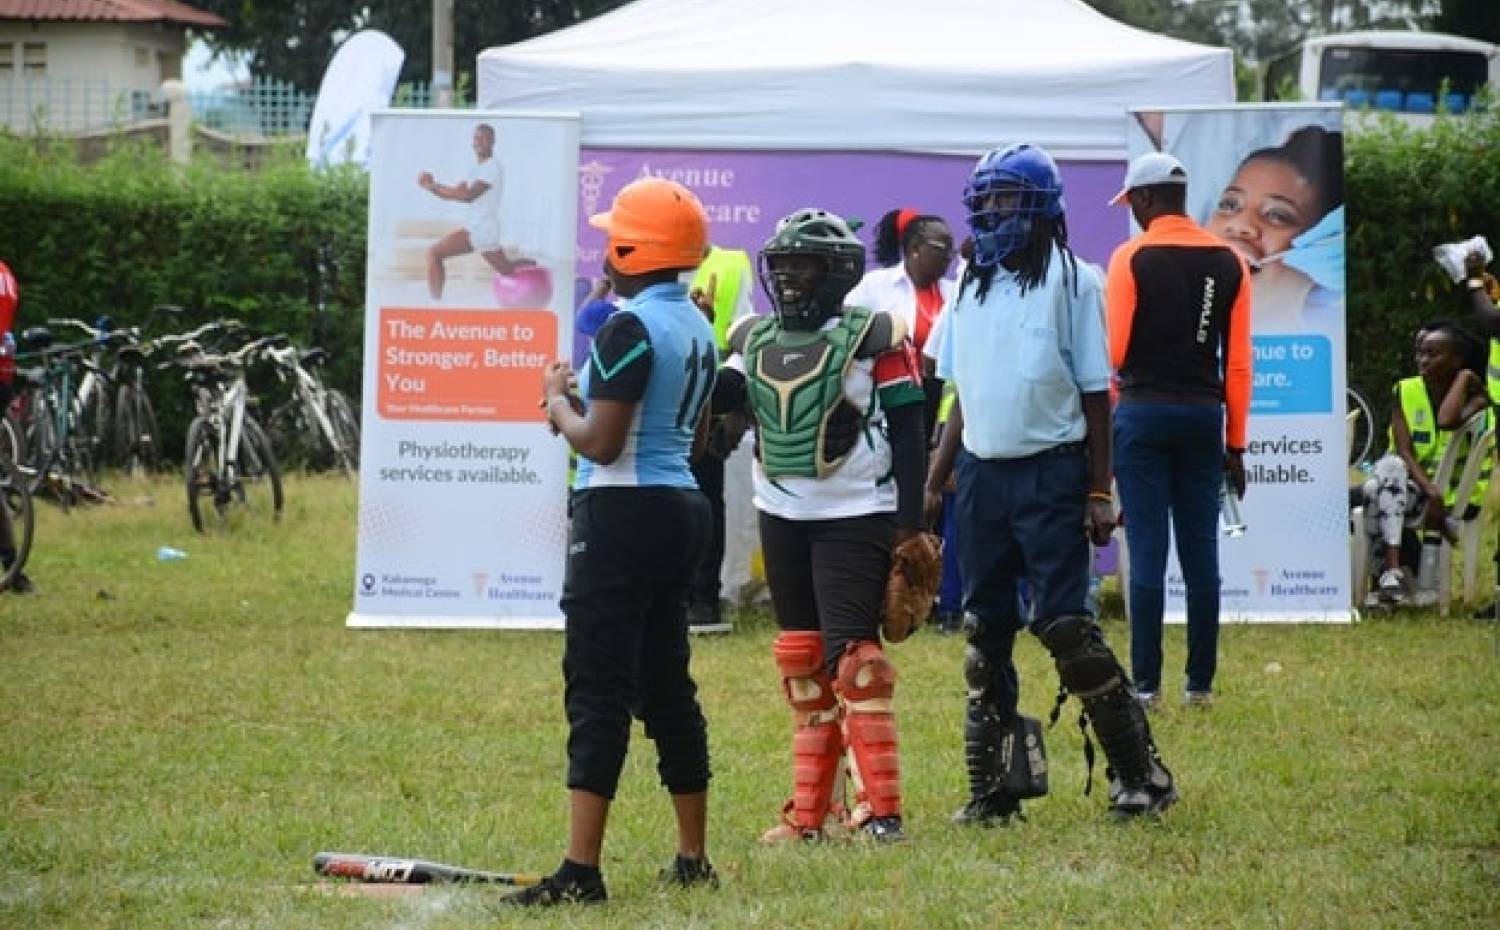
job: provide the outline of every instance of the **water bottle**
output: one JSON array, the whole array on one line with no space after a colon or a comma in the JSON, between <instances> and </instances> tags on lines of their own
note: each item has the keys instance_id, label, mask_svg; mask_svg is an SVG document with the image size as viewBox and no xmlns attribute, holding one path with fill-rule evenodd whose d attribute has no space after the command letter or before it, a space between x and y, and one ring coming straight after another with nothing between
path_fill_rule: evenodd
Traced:
<instances>
[{"instance_id":1,"label":"water bottle","mask_svg":"<svg viewBox=\"0 0 1500 930\"><path fill-rule=\"evenodd\" d=\"M1221 505L1221 523L1225 535L1233 539L1244 535L1247 528L1242 513L1242 505L1241 498L1230 485L1227 474L1221 489L1220 501Z\"/></svg>"},{"instance_id":2,"label":"water bottle","mask_svg":"<svg viewBox=\"0 0 1500 930\"><path fill-rule=\"evenodd\" d=\"M1417 588L1418 592L1435 592L1437 587L1437 568L1442 539L1438 534L1425 531L1422 535L1422 542L1418 569Z\"/></svg>"},{"instance_id":3,"label":"water bottle","mask_svg":"<svg viewBox=\"0 0 1500 930\"><path fill-rule=\"evenodd\" d=\"M168 546L161 546L156 553L157 560L162 562L183 560L188 557L187 553L179 549Z\"/></svg>"},{"instance_id":4,"label":"water bottle","mask_svg":"<svg viewBox=\"0 0 1500 930\"><path fill-rule=\"evenodd\" d=\"M1100 615L1100 597L1103 579L1100 575L1091 573L1089 577L1085 606L1087 611L1097 619Z\"/></svg>"}]
</instances>

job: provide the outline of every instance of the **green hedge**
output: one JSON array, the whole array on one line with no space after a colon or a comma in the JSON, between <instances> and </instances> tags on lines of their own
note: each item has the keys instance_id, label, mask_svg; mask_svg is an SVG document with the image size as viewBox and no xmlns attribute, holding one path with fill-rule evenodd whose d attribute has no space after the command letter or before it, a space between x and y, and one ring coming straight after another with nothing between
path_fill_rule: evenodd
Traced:
<instances>
[{"instance_id":1,"label":"green hedge","mask_svg":"<svg viewBox=\"0 0 1500 930\"><path fill-rule=\"evenodd\" d=\"M287 332L299 344L321 344L333 354L327 378L358 398L365 270L366 174L356 169L312 173L298 153L280 152L255 171L226 169L210 158L185 167L171 164L158 149L136 144L123 145L92 165L80 165L69 142L0 137L0 254L19 279L22 296L19 326L35 325L50 317L72 317L90 321L105 313L119 323L143 323L151 307L165 302L186 308L181 330L222 315L239 317L259 333ZM186 425L186 388L164 373L152 395L158 401L164 450L180 450Z\"/></svg>"},{"instance_id":2,"label":"green hedge","mask_svg":"<svg viewBox=\"0 0 1500 930\"><path fill-rule=\"evenodd\" d=\"M1464 307L1463 296L1432 259L1432 246L1481 234L1500 251L1500 109L1492 107L1483 112L1461 117L1439 117L1431 129L1417 131L1391 120L1374 130L1351 135L1346 146L1348 357L1350 382L1369 399L1382 426L1389 417L1390 393L1395 380L1415 373L1413 337L1420 323L1435 319L1451 319L1483 338Z\"/></svg>"},{"instance_id":3,"label":"green hedge","mask_svg":"<svg viewBox=\"0 0 1500 930\"><path fill-rule=\"evenodd\" d=\"M22 282L24 322L60 315L91 319L105 312L123 322L139 322L156 303L176 303L188 308L187 326L224 314L239 316L260 332L286 331L300 341L321 344L334 354L329 380L358 397L363 303L367 177L356 169L312 173L297 153L281 153L254 171L224 167L208 158L185 168L172 165L155 149L127 145L88 167L78 164L70 144L0 136L0 254ZM1500 109L1438 120L1432 129L1418 132L1394 122L1349 137L1347 152L1349 380L1370 398L1383 421L1391 383L1414 370L1411 336L1420 322L1437 317L1463 318L1460 297L1430 258L1432 245L1481 233L1500 248ZM184 389L165 383L155 395L162 398L164 448L181 448Z\"/></svg>"}]
</instances>

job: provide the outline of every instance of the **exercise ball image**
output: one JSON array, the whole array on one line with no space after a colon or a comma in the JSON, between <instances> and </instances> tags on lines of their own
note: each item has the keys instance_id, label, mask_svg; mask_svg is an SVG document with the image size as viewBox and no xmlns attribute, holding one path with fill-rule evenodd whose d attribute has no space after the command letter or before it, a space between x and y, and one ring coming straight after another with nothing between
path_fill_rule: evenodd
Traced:
<instances>
[{"instance_id":1,"label":"exercise ball image","mask_svg":"<svg viewBox=\"0 0 1500 930\"><path fill-rule=\"evenodd\" d=\"M495 274L493 281L493 293L501 308L525 308L536 309L545 308L550 302L553 292L551 276L546 268L538 265L532 265L517 269L510 274Z\"/></svg>"}]
</instances>

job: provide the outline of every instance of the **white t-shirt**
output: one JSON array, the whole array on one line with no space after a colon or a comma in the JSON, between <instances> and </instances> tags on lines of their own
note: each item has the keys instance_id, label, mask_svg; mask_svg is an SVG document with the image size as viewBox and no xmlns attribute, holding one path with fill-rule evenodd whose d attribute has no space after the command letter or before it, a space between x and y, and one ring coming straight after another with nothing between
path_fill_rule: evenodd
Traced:
<instances>
[{"instance_id":1,"label":"white t-shirt","mask_svg":"<svg viewBox=\"0 0 1500 930\"><path fill-rule=\"evenodd\" d=\"M476 164L465 180L466 184L484 183L489 186L481 195L466 204L466 227L470 233L472 244L479 249L499 247L499 213L501 205L502 183L502 170L498 160L492 156Z\"/></svg>"}]
</instances>

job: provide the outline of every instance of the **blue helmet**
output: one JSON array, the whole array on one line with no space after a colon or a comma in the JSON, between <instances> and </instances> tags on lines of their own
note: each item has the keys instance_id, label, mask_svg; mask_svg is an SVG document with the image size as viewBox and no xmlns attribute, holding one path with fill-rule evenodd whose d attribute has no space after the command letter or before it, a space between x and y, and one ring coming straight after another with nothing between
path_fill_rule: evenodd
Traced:
<instances>
[{"instance_id":1,"label":"blue helmet","mask_svg":"<svg viewBox=\"0 0 1500 930\"><path fill-rule=\"evenodd\" d=\"M1026 142L994 148L979 159L965 186L964 203L968 212L968 224L974 239L974 265L983 268L995 265L1019 249L1030 237L1035 216L1056 220L1063 215L1062 179L1056 163L1044 149ZM989 204L991 195L1003 192L1016 194L999 204Z\"/></svg>"}]
</instances>

